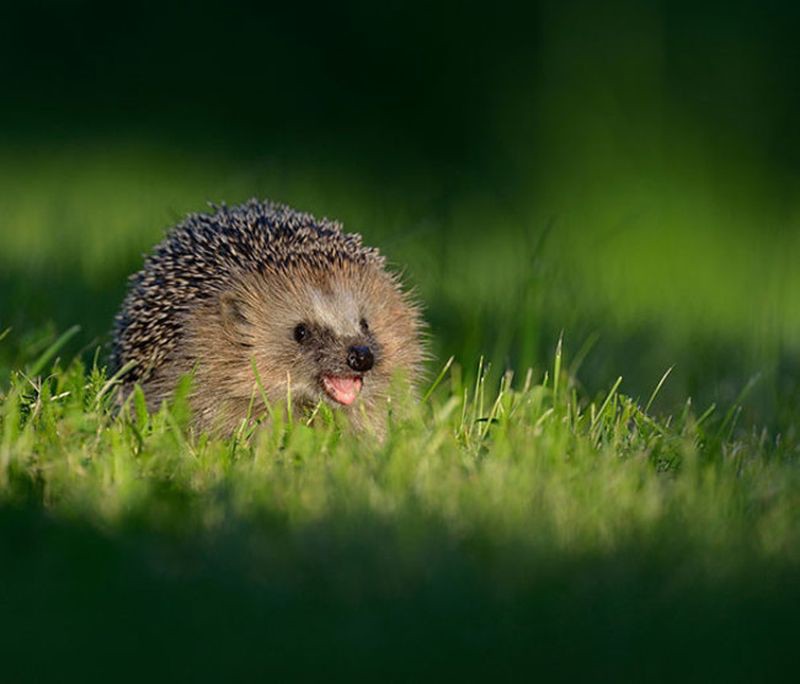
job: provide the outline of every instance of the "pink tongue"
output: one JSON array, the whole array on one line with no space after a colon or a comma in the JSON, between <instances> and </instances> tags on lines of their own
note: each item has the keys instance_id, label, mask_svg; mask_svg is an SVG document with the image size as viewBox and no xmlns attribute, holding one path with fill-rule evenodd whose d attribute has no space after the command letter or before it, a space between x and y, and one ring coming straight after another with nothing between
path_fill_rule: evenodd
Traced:
<instances>
[{"instance_id":1,"label":"pink tongue","mask_svg":"<svg viewBox=\"0 0 800 684\"><path fill-rule=\"evenodd\" d=\"M343 377L327 376L323 378L324 386L328 394L336 401L344 405L349 405L354 402L362 386L362 379L355 377Z\"/></svg>"}]
</instances>

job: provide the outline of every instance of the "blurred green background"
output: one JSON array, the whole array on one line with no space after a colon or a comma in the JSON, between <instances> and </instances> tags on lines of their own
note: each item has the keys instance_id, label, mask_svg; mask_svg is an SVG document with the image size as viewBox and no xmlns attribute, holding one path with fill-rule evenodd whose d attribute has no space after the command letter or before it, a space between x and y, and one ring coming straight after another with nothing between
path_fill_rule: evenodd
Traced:
<instances>
[{"instance_id":1,"label":"blurred green background","mask_svg":"<svg viewBox=\"0 0 800 684\"><path fill-rule=\"evenodd\" d=\"M14 328L0 350L2 377L53 333L78 322L84 330L73 352L107 343L110 322L124 292L125 279L172 222L214 200L232 203L263 196L338 219L382 248L426 303L434 350L442 363L452 353L469 369L485 354L496 368L545 369L562 329L569 358L585 357L577 375L591 393L602 391L622 374L626 393L647 397L667 367L676 367L659 400L667 412L691 395L696 404L730 404L752 376L761 376L745 405L746 422L791 431L800 375L800 274L795 266L800 247L799 8L794 2L687 2L375 3L265 4L139 3L124 6L61 0L7 5L0 26L0 328Z\"/></svg>"}]
</instances>

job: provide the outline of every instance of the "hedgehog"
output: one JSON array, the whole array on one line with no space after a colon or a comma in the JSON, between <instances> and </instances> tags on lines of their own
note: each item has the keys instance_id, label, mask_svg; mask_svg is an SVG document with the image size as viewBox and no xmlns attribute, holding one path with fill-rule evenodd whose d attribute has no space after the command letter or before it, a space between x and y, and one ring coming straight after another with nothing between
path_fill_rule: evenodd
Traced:
<instances>
[{"instance_id":1,"label":"hedgehog","mask_svg":"<svg viewBox=\"0 0 800 684\"><path fill-rule=\"evenodd\" d=\"M121 400L140 384L151 411L172 395L179 380L189 374L193 378L188 400L196 429L231 433L246 420L265 415L272 402L289 401L293 408L309 411L323 403L346 413L357 429L372 427L379 432L395 387L417 388L425 356L421 335L423 323L419 306L377 249L363 245L360 234L344 232L340 223L295 210L283 204L253 199L237 207L211 205L210 212L191 214L170 230L129 281L128 292L114 322L110 368L121 377Z\"/></svg>"}]
</instances>

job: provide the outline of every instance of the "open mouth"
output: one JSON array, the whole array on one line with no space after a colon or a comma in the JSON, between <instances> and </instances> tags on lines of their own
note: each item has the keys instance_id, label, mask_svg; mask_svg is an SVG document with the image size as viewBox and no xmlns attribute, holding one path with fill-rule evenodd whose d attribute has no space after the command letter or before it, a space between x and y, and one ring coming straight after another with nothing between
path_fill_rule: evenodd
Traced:
<instances>
[{"instance_id":1,"label":"open mouth","mask_svg":"<svg viewBox=\"0 0 800 684\"><path fill-rule=\"evenodd\" d=\"M351 405L356 399L361 390L363 382L361 377L327 376L322 376L322 382L323 386L329 397L338 403L347 406Z\"/></svg>"}]
</instances>

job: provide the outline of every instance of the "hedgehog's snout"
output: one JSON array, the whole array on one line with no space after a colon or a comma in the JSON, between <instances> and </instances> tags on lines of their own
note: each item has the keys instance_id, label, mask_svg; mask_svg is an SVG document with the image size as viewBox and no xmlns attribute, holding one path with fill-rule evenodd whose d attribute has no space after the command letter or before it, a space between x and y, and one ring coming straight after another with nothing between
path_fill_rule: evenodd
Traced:
<instances>
[{"instance_id":1,"label":"hedgehog's snout","mask_svg":"<svg viewBox=\"0 0 800 684\"><path fill-rule=\"evenodd\" d=\"M349 406L355 402L361 391L364 382L363 377L366 372L373 368L375 359L372 349L368 345L356 343L346 347L347 351L345 359L346 366L359 375L352 375L338 362L332 365L337 368L331 372L323 372L320 378L324 390L333 401L344 406Z\"/></svg>"},{"instance_id":2,"label":"hedgehog's snout","mask_svg":"<svg viewBox=\"0 0 800 684\"><path fill-rule=\"evenodd\" d=\"M374 356L372 351L369 346L361 345L354 345L349 348L347 356L347 365L353 370L357 372L367 372L374 366Z\"/></svg>"}]
</instances>

